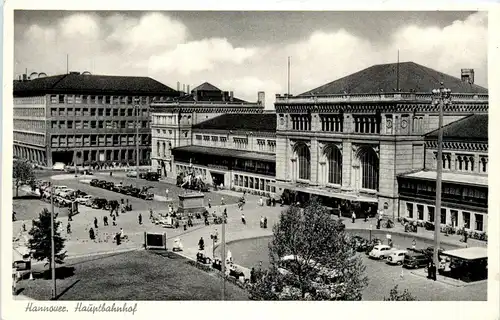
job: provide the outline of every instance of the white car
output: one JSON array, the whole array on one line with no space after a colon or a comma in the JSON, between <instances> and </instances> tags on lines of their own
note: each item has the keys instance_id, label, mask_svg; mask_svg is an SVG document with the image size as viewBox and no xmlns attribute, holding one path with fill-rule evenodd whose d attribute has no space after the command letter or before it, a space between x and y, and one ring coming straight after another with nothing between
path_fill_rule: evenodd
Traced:
<instances>
[{"instance_id":1,"label":"white car","mask_svg":"<svg viewBox=\"0 0 500 320\"><path fill-rule=\"evenodd\" d=\"M384 259L388 257L392 252L391 253L392 248L390 246L386 245L376 245L369 254L369 257L377 259Z\"/></svg>"},{"instance_id":2,"label":"white car","mask_svg":"<svg viewBox=\"0 0 500 320\"><path fill-rule=\"evenodd\" d=\"M91 195L85 195L85 196L77 198L76 201L78 203L83 205L87 205L87 203L91 203L90 202L94 197Z\"/></svg>"},{"instance_id":3,"label":"white car","mask_svg":"<svg viewBox=\"0 0 500 320\"><path fill-rule=\"evenodd\" d=\"M405 254L407 254L407 251L405 250L394 250L387 258L387 263L392 264L402 265L404 260Z\"/></svg>"},{"instance_id":4,"label":"white car","mask_svg":"<svg viewBox=\"0 0 500 320\"><path fill-rule=\"evenodd\" d=\"M137 171L133 170L129 171L126 173L127 178L128 177L135 177L133 178L137 177Z\"/></svg>"},{"instance_id":5,"label":"white car","mask_svg":"<svg viewBox=\"0 0 500 320\"><path fill-rule=\"evenodd\" d=\"M175 227L174 220L172 217L161 217L157 220L157 224L163 227L164 228L173 228Z\"/></svg>"},{"instance_id":6,"label":"white car","mask_svg":"<svg viewBox=\"0 0 500 320\"><path fill-rule=\"evenodd\" d=\"M53 165L52 170L59 171L64 171L66 166L64 163L60 162L57 162Z\"/></svg>"},{"instance_id":7,"label":"white car","mask_svg":"<svg viewBox=\"0 0 500 320\"><path fill-rule=\"evenodd\" d=\"M56 192L60 193L58 195L62 197L66 197L65 198L71 195L76 191L74 190L69 188L65 188L67 189L64 189L56 191Z\"/></svg>"}]
</instances>

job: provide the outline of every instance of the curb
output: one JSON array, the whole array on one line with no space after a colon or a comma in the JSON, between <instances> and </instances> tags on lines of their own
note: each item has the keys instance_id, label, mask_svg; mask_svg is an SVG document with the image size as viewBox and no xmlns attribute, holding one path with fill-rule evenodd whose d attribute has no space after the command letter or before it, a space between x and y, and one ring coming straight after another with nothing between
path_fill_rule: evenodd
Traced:
<instances>
[{"instance_id":1,"label":"curb","mask_svg":"<svg viewBox=\"0 0 500 320\"><path fill-rule=\"evenodd\" d=\"M440 275L438 276L436 281L444 284L456 287L465 287L482 284L483 283L488 282L488 280L482 280L473 282L469 282L469 283L454 279L446 279L446 281L443 280L444 276ZM409 273L422 278L427 278L426 274L419 271L414 270Z\"/></svg>"}]
</instances>

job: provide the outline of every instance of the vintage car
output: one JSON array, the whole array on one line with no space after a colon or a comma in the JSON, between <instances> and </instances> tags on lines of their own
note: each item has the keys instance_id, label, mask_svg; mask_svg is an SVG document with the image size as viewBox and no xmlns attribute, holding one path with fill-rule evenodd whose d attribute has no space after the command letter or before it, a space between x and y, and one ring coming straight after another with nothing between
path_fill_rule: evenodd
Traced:
<instances>
[{"instance_id":1,"label":"vintage car","mask_svg":"<svg viewBox=\"0 0 500 320\"><path fill-rule=\"evenodd\" d=\"M107 200L102 198L94 198L92 203L91 207L95 209L100 209L109 210L109 205Z\"/></svg>"},{"instance_id":2,"label":"vintage car","mask_svg":"<svg viewBox=\"0 0 500 320\"><path fill-rule=\"evenodd\" d=\"M97 186L99 181L98 179L92 179L90 182L90 186Z\"/></svg>"},{"instance_id":3,"label":"vintage car","mask_svg":"<svg viewBox=\"0 0 500 320\"><path fill-rule=\"evenodd\" d=\"M386 245L376 245L369 254L370 259L371 258L378 259L384 259L388 257L392 252L392 248L390 246Z\"/></svg>"},{"instance_id":4,"label":"vintage car","mask_svg":"<svg viewBox=\"0 0 500 320\"><path fill-rule=\"evenodd\" d=\"M405 250L394 250L387 258L387 263L389 264L393 264L402 265L404 261L405 255L408 252Z\"/></svg>"}]
</instances>

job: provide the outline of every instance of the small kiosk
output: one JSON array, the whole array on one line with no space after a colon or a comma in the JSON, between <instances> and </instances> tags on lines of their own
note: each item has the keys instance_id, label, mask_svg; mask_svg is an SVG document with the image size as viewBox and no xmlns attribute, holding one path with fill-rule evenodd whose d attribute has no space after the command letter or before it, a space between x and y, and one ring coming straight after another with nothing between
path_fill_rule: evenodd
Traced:
<instances>
[{"instance_id":1,"label":"small kiosk","mask_svg":"<svg viewBox=\"0 0 500 320\"><path fill-rule=\"evenodd\" d=\"M449 262L449 268L440 271L441 274L467 282L477 281L487 279L488 268L487 263L488 262L487 249L480 247L472 247L468 248L464 248L445 251L442 253L442 257L446 257Z\"/></svg>"}]
</instances>

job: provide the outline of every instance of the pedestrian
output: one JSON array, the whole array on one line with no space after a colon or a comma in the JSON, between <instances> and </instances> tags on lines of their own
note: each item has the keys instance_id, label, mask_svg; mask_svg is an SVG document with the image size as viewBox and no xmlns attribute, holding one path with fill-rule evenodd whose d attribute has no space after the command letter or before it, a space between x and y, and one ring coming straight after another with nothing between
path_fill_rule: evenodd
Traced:
<instances>
[{"instance_id":1,"label":"pedestrian","mask_svg":"<svg viewBox=\"0 0 500 320\"><path fill-rule=\"evenodd\" d=\"M113 223L112 221L113 225L114 226L118 225L116 223L116 215L113 215L112 220L113 218Z\"/></svg>"},{"instance_id":2,"label":"pedestrian","mask_svg":"<svg viewBox=\"0 0 500 320\"><path fill-rule=\"evenodd\" d=\"M67 227L67 234L71 234L71 226L70 222L68 222Z\"/></svg>"},{"instance_id":3,"label":"pedestrian","mask_svg":"<svg viewBox=\"0 0 500 320\"><path fill-rule=\"evenodd\" d=\"M153 211L151 207L150 210L150 214L149 219L152 220L153 218Z\"/></svg>"},{"instance_id":4,"label":"pedestrian","mask_svg":"<svg viewBox=\"0 0 500 320\"><path fill-rule=\"evenodd\" d=\"M204 249L204 242L203 237L201 237L198 243L199 249L201 251L205 250Z\"/></svg>"},{"instance_id":5,"label":"pedestrian","mask_svg":"<svg viewBox=\"0 0 500 320\"><path fill-rule=\"evenodd\" d=\"M208 206L210 210L211 208L211 200L212 199L208 198Z\"/></svg>"},{"instance_id":6,"label":"pedestrian","mask_svg":"<svg viewBox=\"0 0 500 320\"><path fill-rule=\"evenodd\" d=\"M92 227L89 229L89 237L93 242L95 239L95 233Z\"/></svg>"},{"instance_id":7,"label":"pedestrian","mask_svg":"<svg viewBox=\"0 0 500 320\"><path fill-rule=\"evenodd\" d=\"M261 216L260 223L260 227L263 228L264 228L264 218L265 217Z\"/></svg>"},{"instance_id":8,"label":"pedestrian","mask_svg":"<svg viewBox=\"0 0 500 320\"><path fill-rule=\"evenodd\" d=\"M356 215L354 211L352 213L352 223L355 223L356 217Z\"/></svg>"},{"instance_id":9,"label":"pedestrian","mask_svg":"<svg viewBox=\"0 0 500 320\"><path fill-rule=\"evenodd\" d=\"M392 247L393 249L393 242L391 238L390 240L389 238L388 243L391 249Z\"/></svg>"},{"instance_id":10,"label":"pedestrian","mask_svg":"<svg viewBox=\"0 0 500 320\"><path fill-rule=\"evenodd\" d=\"M142 215L143 214L139 213L138 218L139 225L142 225Z\"/></svg>"},{"instance_id":11,"label":"pedestrian","mask_svg":"<svg viewBox=\"0 0 500 320\"><path fill-rule=\"evenodd\" d=\"M94 226L97 230L98 226L98 221L96 217L94 219Z\"/></svg>"},{"instance_id":12,"label":"pedestrian","mask_svg":"<svg viewBox=\"0 0 500 320\"><path fill-rule=\"evenodd\" d=\"M264 217L264 229L267 229L267 217Z\"/></svg>"},{"instance_id":13,"label":"pedestrian","mask_svg":"<svg viewBox=\"0 0 500 320\"><path fill-rule=\"evenodd\" d=\"M188 217L188 227L193 227L193 222L191 217Z\"/></svg>"},{"instance_id":14,"label":"pedestrian","mask_svg":"<svg viewBox=\"0 0 500 320\"><path fill-rule=\"evenodd\" d=\"M26 230L26 226L24 222L22 225L22 229L24 233L25 232L28 230Z\"/></svg>"},{"instance_id":15,"label":"pedestrian","mask_svg":"<svg viewBox=\"0 0 500 320\"><path fill-rule=\"evenodd\" d=\"M263 200L262 195L259 199L259 205L262 206L263 206Z\"/></svg>"},{"instance_id":16,"label":"pedestrian","mask_svg":"<svg viewBox=\"0 0 500 320\"><path fill-rule=\"evenodd\" d=\"M368 211L366 209L364 212L364 222L367 222L368 215Z\"/></svg>"},{"instance_id":17,"label":"pedestrian","mask_svg":"<svg viewBox=\"0 0 500 320\"><path fill-rule=\"evenodd\" d=\"M412 249L415 250L416 248L416 241L414 238L412 241Z\"/></svg>"},{"instance_id":18,"label":"pedestrian","mask_svg":"<svg viewBox=\"0 0 500 320\"><path fill-rule=\"evenodd\" d=\"M209 224L208 216L205 216L204 219L204 223L207 227Z\"/></svg>"},{"instance_id":19,"label":"pedestrian","mask_svg":"<svg viewBox=\"0 0 500 320\"><path fill-rule=\"evenodd\" d=\"M120 238L123 239L125 238L124 232L123 228L120 228Z\"/></svg>"},{"instance_id":20,"label":"pedestrian","mask_svg":"<svg viewBox=\"0 0 500 320\"><path fill-rule=\"evenodd\" d=\"M246 222L244 213L242 213L241 218L242 223L245 225L246 225Z\"/></svg>"},{"instance_id":21,"label":"pedestrian","mask_svg":"<svg viewBox=\"0 0 500 320\"><path fill-rule=\"evenodd\" d=\"M108 217L107 216L103 216L103 224L104 226L108 226Z\"/></svg>"},{"instance_id":22,"label":"pedestrian","mask_svg":"<svg viewBox=\"0 0 500 320\"><path fill-rule=\"evenodd\" d=\"M464 243L467 243L468 237L468 233L465 229L464 227Z\"/></svg>"},{"instance_id":23,"label":"pedestrian","mask_svg":"<svg viewBox=\"0 0 500 320\"><path fill-rule=\"evenodd\" d=\"M225 197L221 197L221 205L225 205L224 198Z\"/></svg>"},{"instance_id":24,"label":"pedestrian","mask_svg":"<svg viewBox=\"0 0 500 320\"><path fill-rule=\"evenodd\" d=\"M253 284L256 282L255 272L255 268L253 266L250 272L250 283Z\"/></svg>"},{"instance_id":25,"label":"pedestrian","mask_svg":"<svg viewBox=\"0 0 500 320\"><path fill-rule=\"evenodd\" d=\"M273 196L272 201L272 206L275 207L276 205L276 200Z\"/></svg>"}]
</instances>

